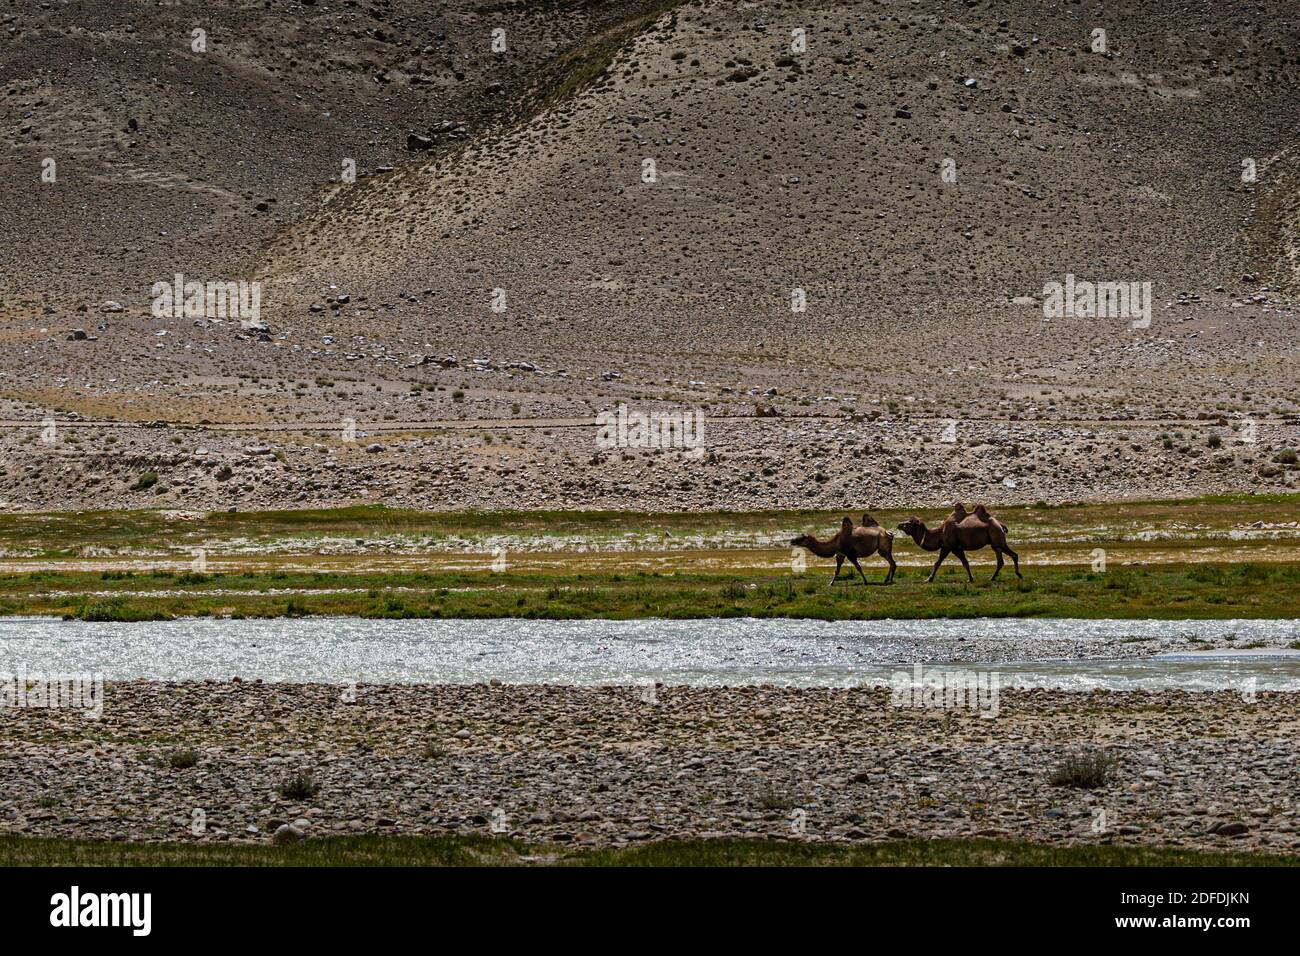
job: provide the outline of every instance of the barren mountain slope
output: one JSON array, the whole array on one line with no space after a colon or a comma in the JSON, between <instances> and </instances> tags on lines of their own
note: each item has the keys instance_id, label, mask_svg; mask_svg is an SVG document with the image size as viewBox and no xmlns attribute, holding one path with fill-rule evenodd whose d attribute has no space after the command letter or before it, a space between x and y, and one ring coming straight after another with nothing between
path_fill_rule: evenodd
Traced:
<instances>
[{"instance_id":1,"label":"barren mountain slope","mask_svg":"<svg viewBox=\"0 0 1300 956\"><path fill-rule=\"evenodd\" d=\"M648 0L555 0L525 3L321 0L234 0L186 5L135 0L73 0L59 3L11 3L0 7L3 121L9 134L0 145L0 253L5 264L6 307L45 306L61 317L78 306L96 307L104 298L146 304L150 284L177 271L207 278L240 273L258 241L297 217L304 198L342 174L347 159L361 178L411 156L406 140L412 132L436 142L456 142L513 113L547 63L611 24L652 6ZM508 26L508 55L491 52L492 29ZM46 158L55 160L55 182L40 178Z\"/></svg>"},{"instance_id":2,"label":"barren mountain slope","mask_svg":"<svg viewBox=\"0 0 1300 956\"><path fill-rule=\"evenodd\" d=\"M600 87L529 124L428 163L336 194L319 215L282 236L264 275L298 280L271 297L283 323L300 326L306 304L326 301L332 284L352 295L330 331L380 333L409 347L620 370L651 382L664 369L727 385L746 385L746 368L801 369L820 388L931 390L917 377L918 366L978 364L968 388L1000 396L1003 376L1044 365L1086 387L1093 411L1118 397L1109 373L1134 367L1170 369L1177 381L1125 399L1162 410L1204 408L1206 377L1244 386L1272 357L1258 353L1288 348L1276 317L1223 308L1281 276L1266 252L1243 241L1256 186L1242 182L1242 160L1253 159L1264 182L1296 134L1297 47L1276 38L1297 24L1217 5L1165 3L1041 11L1038 4L774 3L682 5L618 57ZM1039 307L1011 304L1069 273L1084 279L1152 282L1155 326L1136 330L1120 319L1044 322ZM1228 319L1212 358L1159 347L1188 315ZM1091 52L1093 28L1106 29L1107 53ZM807 30L807 53L790 51L796 28ZM807 312L791 311L794 289L806 291ZM1155 338L1155 356L1123 354ZM1205 299L1170 309L1180 291ZM869 378L853 376L864 364L885 366ZM506 312L492 311L495 289L503 290ZM1105 360L1073 366L1094 347Z\"/></svg>"},{"instance_id":3,"label":"barren mountain slope","mask_svg":"<svg viewBox=\"0 0 1300 956\"><path fill-rule=\"evenodd\" d=\"M271 0L184 7L89 2L16 8L4 18L5 161L0 326L0 418L31 425L0 430L0 498L15 507L167 502L200 506L390 500L429 506L542 505L713 508L945 500L1151 496L1294 485L1297 242L1300 186L1300 15L1287 4L947 2L558 2L501 4ZM620 404L710 414L706 458L594 447L591 416ZM260 279L263 331L226 318L150 315L150 286L179 272L200 280ZM1151 283L1150 325L1131 317L1043 317L1044 283L1078 280ZM83 425L40 441L42 420L181 424L186 431ZM56 183L39 179L46 154L59 160ZM191 51L194 25L206 25L206 52ZM429 422L463 422L457 431L429 433ZM347 158L356 158L357 182L341 180Z\"/></svg>"}]
</instances>

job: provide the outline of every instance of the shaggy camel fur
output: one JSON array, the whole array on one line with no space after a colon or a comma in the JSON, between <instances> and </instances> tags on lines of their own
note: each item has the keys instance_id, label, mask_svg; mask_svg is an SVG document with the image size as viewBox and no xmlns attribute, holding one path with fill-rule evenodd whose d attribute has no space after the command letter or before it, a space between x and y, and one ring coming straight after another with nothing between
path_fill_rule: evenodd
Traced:
<instances>
[{"instance_id":1,"label":"shaggy camel fur","mask_svg":"<svg viewBox=\"0 0 1300 956\"><path fill-rule=\"evenodd\" d=\"M830 539L823 542L810 533L793 538L790 545L805 548L818 557L836 557L836 568L831 584L837 582L843 563L846 559L858 570L864 584L869 584L858 560L879 553L889 564L889 572L882 583L891 584L897 565L892 556L893 535L882 527L868 514L864 514L862 527L854 528L850 517L843 518L840 531Z\"/></svg>"},{"instance_id":2,"label":"shaggy camel fur","mask_svg":"<svg viewBox=\"0 0 1300 956\"><path fill-rule=\"evenodd\" d=\"M928 551L939 550L939 556L927 581L933 581L941 564L950 552L956 554L966 571L970 582L974 580L965 552L990 546L996 555L997 565L991 580L996 580L1004 564L1003 554L1011 556L1016 577L1023 578L1018 568L1018 554L1008 546L1006 539L1007 528L1000 520L990 515L983 505L977 505L973 514L967 514L960 502L937 529L930 529L917 517L911 516L897 528L911 537L919 547Z\"/></svg>"}]
</instances>

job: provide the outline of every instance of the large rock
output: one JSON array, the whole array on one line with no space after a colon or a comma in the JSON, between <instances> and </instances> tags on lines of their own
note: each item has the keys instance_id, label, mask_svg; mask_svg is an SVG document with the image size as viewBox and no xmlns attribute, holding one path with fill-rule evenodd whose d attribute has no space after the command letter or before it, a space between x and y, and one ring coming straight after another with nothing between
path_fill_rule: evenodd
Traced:
<instances>
[{"instance_id":1,"label":"large rock","mask_svg":"<svg viewBox=\"0 0 1300 956\"><path fill-rule=\"evenodd\" d=\"M1245 823L1237 821L1220 823L1211 828L1210 832L1220 836L1230 837L1243 835L1250 829Z\"/></svg>"},{"instance_id":2,"label":"large rock","mask_svg":"<svg viewBox=\"0 0 1300 956\"><path fill-rule=\"evenodd\" d=\"M272 837L272 843L276 845L285 845L300 842L305 839L305 833L303 829L294 824L286 824L279 825Z\"/></svg>"}]
</instances>

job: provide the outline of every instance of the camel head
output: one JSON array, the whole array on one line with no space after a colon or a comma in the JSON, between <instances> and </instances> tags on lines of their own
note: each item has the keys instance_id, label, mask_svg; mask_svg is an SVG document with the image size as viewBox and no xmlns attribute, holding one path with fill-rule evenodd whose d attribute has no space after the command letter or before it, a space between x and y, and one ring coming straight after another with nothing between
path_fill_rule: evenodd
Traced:
<instances>
[{"instance_id":1,"label":"camel head","mask_svg":"<svg viewBox=\"0 0 1300 956\"><path fill-rule=\"evenodd\" d=\"M924 535L927 529L923 521L915 516L911 516L897 526L897 530L901 531L910 536Z\"/></svg>"},{"instance_id":2,"label":"camel head","mask_svg":"<svg viewBox=\"0 0 1300 956\"><path fill-rule=\"evenodd\" d=\"M790 540L791 546L809 548L813 541L813 537L808 534L802 534Z\"/></svg>"}]
</instances>

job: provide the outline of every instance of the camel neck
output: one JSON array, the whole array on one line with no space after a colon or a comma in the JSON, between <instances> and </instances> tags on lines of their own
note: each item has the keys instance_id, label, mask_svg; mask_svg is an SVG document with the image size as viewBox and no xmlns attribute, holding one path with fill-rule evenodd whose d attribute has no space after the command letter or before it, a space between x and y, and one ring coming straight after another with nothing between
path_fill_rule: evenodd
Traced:
<instances>
[{"instance_id":1,"label":"camel neck","mask_svg":"<svg viewBox=\"0 0 1300 956\"><path fill-rule=\"evenodd\" d=\"M916 544L926 550L933 550L939 547L941 537L938 529L930 529L923 524L920 528L913 531L912 538Z\"/></svg>"},{"instance_id":2,"label":"camel neck","mask_svg":"<svg viewBox=\"0 0 1300 956\"><path fill-rule=\"evenodd\" d=\"M838 537L833 538L824 542L814 537L812 537L812 544L809 548L814 554L820 557L829 557L837 553L838 547Z\"/></svg>"}]
</instances>

